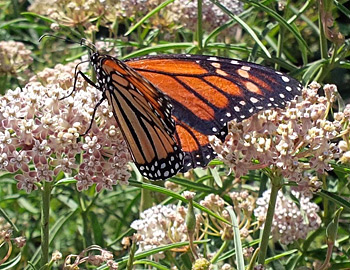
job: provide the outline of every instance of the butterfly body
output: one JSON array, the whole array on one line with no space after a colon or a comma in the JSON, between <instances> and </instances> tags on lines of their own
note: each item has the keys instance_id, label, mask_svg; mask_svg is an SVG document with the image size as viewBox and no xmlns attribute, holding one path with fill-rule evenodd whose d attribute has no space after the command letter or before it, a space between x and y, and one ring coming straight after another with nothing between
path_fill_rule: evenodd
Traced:
<instances>
[{"instance_id":1,"label":"butterfly body","mask_svg":"<svg viewBox=\"0 0 350 270\"><path fill-rule=\"evenodd\" d=\"M111 56L94 53L90 60L96 72L97 78L96 87L103 92L103 99L107 99L129 148L134 161L142 174L150 179L167 179L180 171L185 172L192 168L205 166L216 156L208 141L208 135L216 135L224 139L227 133L226 123L232 120L241 121L248 118L253 114L261 110L276 107L283 107L287 102L299 94L301 87L300 83L288 76L272 69L248 62L218 57L194 55L161 55L130 59L123 62Z\"/></svg>"}]
</instances>

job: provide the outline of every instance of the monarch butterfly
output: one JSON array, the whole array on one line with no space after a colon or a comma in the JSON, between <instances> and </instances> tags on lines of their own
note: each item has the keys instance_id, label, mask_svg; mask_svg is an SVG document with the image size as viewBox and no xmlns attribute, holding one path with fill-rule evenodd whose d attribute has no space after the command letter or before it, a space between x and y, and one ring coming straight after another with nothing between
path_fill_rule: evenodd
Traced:
<instances>
[{"instance_id":1,"label":"monarch butterfly","mask_svg":"<svg viewBox=\"0 0 350 270\"><path fill-rule=\"evenodd\" d=\"M109 55L102 55L86 45L90 50L95 51L90 57L90 61L96 73L97 83L92 82L84 73L76 69L75 80L80 75L89 83L102 92L102 98L96 106L95 110L107 98L114 116L128 145L132 158L142 175L152 180L169 178L175 175L180 171L185 172L192 168L199 167L204 167L216 156L208 141L208 135L217 135L223 140L227 133L226 123L231 120L242 121L260 110L275 107L281 107L300 93L302 87L299 82L285 74L263 66L243 61L219 57L186 54L149 56L121 61Z\"/></svg>"},{"instance_id":2,"label":"monarch butterfly","mask_svg":"<svg viewBox=\"0 0 350 270\"><path fill-rule=\"evenodd\" d=\"M227 135L226 123L231 120L240 121L247 118L259 110L286 105L286 101L293 99L301 91L301 84L294 79L277 71L252 63L219 57L192 55L169 55L149 56L121 61L108 55L101 55L96 52L89 58L97 74L97 86L103 93L103 100L107 99L127 143L134 161L141 173L149 179L166 179L176 174L180 171L185 172L192 168L205 166L216 156L208 141L208 135L215 134L223 138Z\"/></svg>"}]
</instances>

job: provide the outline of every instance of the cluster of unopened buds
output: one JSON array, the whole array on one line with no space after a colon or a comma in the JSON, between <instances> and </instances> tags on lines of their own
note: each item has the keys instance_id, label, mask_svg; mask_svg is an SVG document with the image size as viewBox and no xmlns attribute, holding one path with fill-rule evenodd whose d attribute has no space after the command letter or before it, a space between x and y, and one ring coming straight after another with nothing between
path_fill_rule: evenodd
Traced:
<instances>
[{"instance_id":1,"label":"cluster of unopened buds","mask_svg":"<svg viewBox=\"0 0 350 270\"><path fill-rule=\"evenodd\" d=\"M31 51L25 47L24 43L13 41L0 41L0 75L5 74L15 74L20 72L24 70L32 63L33 59L31 56Z\"/></svg>"}]
</instances>

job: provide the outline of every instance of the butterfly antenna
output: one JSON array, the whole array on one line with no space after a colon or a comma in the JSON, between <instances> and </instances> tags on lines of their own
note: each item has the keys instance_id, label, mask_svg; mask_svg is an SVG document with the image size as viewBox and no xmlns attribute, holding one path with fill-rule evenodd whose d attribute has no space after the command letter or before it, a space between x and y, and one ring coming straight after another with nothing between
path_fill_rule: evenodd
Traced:
<instances>
[{"instance_id":1,"label":"butterfly antenna","mask_svg":"<svg viewBox=\"0 0 350 270\"><path fill-rule=\"evenodd\" d=\"M85 47L89 49L89 50L94 52L98 50L97 49L96 46L91 43L84 38L82 38L80 42L75 41L70 39L58 36L51 34L43 34L39 39L38 41L41 42L43 38L48 37L59 39L72 43L76 44L80 44L80 45Z\"/></svg>"},{"instance_id":2,"label":"butterfly antenna","mask_svg":"<svg viewBox=\"0 0 350 270\"><path fill-rule=\"evenodd\" d=\"M90 49L91 51L96 52L97 52L97 47L92 43L86 39L84 38L82 38L80 43L81 45L86 47Z\"/></svg>"}]
</instances>

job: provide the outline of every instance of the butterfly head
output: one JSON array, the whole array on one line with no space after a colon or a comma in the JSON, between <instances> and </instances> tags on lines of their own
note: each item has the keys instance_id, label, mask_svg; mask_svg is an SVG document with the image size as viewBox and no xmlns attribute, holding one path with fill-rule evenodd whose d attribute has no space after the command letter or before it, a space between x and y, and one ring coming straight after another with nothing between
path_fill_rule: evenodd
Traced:
<instances>
[{"instance_id":1,"label":"butterfly head","mask_svg":"<svg viewBox=\"0 0 350 270\"><path fill-rule=\"evenodd\" d=\"M107 58L106 57L98 52L93 52L90 56L90 63L92 66L96 74L97 81L96 85L99 87L100 87L104 85L104 79L102 79L106 77L106 74L104 74L102 66L103 64L103 59Z\"/></svg>"},{"instance_id":2,"label":"butterfly head","mask_svg":"<svg viewBox=\"0 0 350 270\"><path fill-rule=\"evenodd\" d=\"M101 56L98 52L93 52L90 56L90 61L91 65L94 67L95 71L97 66L98 66L99 62L99 60Z\"/></svg>"}]
</instances>

